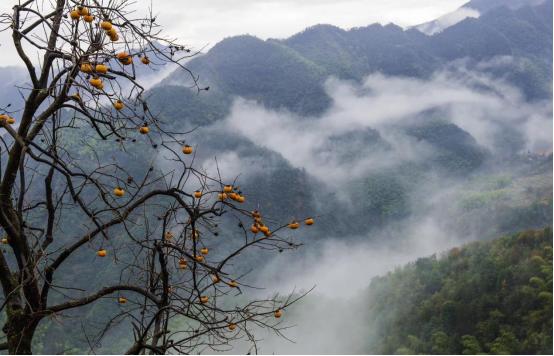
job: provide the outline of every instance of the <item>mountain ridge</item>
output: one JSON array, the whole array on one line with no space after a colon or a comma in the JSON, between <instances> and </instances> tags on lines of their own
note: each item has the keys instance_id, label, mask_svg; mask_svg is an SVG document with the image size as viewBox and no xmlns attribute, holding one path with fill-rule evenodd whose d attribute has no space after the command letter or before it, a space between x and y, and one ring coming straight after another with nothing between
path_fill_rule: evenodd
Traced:
<instances>
[{"instance_id":1,"label":"mountain ridge","mask_svg":"<svg viewBox=\"0 0 554 356\"><path fill-rule=\"evenodd\" d=\"M229 116L234 99L238 97L253 101L270 110L291 112L299 120L310 120L324 114L332 105L332 99L325 87L326 80L333 77L361 84L370 73L381 73L386 76L430 79L438 72L452 70L473 71L510 84L522 91L528 101L550 100L552 93L552 83L543 79L552 77L552 31L546 30L552 27L552 2L548 0L540 5L513 9L493 9L477 19L467 19L431 37L415 29L404 29L392 24L386 25L376 24L345 30L336 26L321 24L310 27L286 39L273 39L263 40L250 35L228 37L214 46L209 52L190 61L189 69L199 76L201 85L209 86L210 90L199 94L185 88L190 82L189 74L175 71L148 92L154 107L162 119L192 128L211 125ZM511 138L506 140L508 152L516 149Z\"/></svg>"}]
</instances>

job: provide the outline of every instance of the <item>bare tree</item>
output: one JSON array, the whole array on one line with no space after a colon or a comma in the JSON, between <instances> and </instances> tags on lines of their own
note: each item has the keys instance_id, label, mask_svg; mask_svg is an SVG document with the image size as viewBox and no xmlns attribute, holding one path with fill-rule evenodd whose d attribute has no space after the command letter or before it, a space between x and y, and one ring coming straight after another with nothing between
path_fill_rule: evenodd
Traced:
<instances>
[{"instance_id":1,"label":"bare tree","mask_svg":"<svg viewBox=\"0 0 554 356\"><path fill-rule=\"evenodd\" d=\"M2 309L5 315L4 341L0 346L12 353L29 354L38 324L43 320L106 299L126 307L104 324L99 337L108 333L116 320L127 320L133 327L128 353L192 353L206 347L216 349L240 338L256 343L254 328L271 328L279 333L282 310L298 299L292 295L261 300L242 299L242 306L228 301L246 288L231 262L253 248L278 251L299 247L287 231L298 228L298 222L277 223L245 209L245 196L235 185L194 167L195 147L185 141L187 132L174 132L150 110L137 74L142 67L169 63L188 70L180 63L194 53L165 37L151 12L138 18L127 0L26 0L14 5L13 12L1 15L2 31L10 31L17 52L28 73L28 83L19 89L24 101L23 109L3 108L0 117L0 225L5 247L0 255L0 280L3 292ZM85 292L66 282L80 275L64 267L82 256L113 260L119 278ZM106 153L98 152L100 144L111 153L130 150L142 141L164 150L157 158L164 158L175 168L170 172L163 172L147 164L139 165L145 172L130 172L128 165L105 161ZM239 227L243 237L214 254L211 249L214 244L227 245L218 235L230 222ZM194 74L190 72L192 90L202 91ZM88 151L88 158L84 159L77 148Z\"/></svg>"}]
</instances>

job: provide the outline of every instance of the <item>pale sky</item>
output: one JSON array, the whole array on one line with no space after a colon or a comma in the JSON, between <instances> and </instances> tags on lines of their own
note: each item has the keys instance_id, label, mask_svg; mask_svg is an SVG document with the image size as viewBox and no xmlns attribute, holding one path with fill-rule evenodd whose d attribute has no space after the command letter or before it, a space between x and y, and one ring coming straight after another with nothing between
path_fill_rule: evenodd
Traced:
<instances>
[{"instance_id":1,"label":"pale sky","mask_svg":"<svg viewBox=\"0 0 554 356\"><path fill-rule=\"evenodd\" d=\"M243 34L251 34L263 39L272 38L285 38L310 26L322 23L331 24L346 29L367 25L377 22L384 24L391 22L405 27L429 21L456 9L469 0L152 0L153 12L158 15L158 22L166 27L167 34L179 39L181 43L199 49L205 46L210 47L226 37ZM0 33L0 42L3 46L1 66L19 63L9 43L10 38L7 33ZM13 4L20 0L0 0L0 12L10 11ZM137 0L133 6L140 8L148 8L150 1Z\"/></svg>"}]
</instances>

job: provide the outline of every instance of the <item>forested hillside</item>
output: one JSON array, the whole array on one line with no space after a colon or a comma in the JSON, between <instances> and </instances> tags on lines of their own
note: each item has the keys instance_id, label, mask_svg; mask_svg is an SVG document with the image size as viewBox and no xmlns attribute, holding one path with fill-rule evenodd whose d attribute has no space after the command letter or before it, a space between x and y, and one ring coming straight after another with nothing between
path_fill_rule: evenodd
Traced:
<instances>
[{"instance_id":1,"label":"forested hillside","mask_svg":"<svg viewBox=\"0 0 554 356\"><path fill-rule=\"evenodd\" d=\"M371 326L370 345L366 352L381 354L552 354L552 229L546 228L542 230L531 230L488 242L475 242L463 247L450 250L447 254L420 259L383 277L374 278L368 290L369 296L367 304L370 317L367 321Z\"/></svg>"}]
</instances>

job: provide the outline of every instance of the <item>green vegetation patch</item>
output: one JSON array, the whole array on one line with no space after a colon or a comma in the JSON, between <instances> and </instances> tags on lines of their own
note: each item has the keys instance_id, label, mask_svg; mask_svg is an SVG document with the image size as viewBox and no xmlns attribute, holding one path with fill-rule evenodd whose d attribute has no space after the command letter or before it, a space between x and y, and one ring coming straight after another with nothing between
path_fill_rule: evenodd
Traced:
<instances>
[{"instance_id":1,"label":"green vegetation patch","mask_svg":"<svg viewBox=\"0 0 554 356\"><path fill-rule=\"evenodd\" d=\"M369 305L371 332L367 353L403 354L552 354L552 228L537 231L531 230L488 242L476 242L461 248L455 248L439 258L435 256L420 259L405 267L373 280L369 289Z\"/></svg>"}]
</instances>

